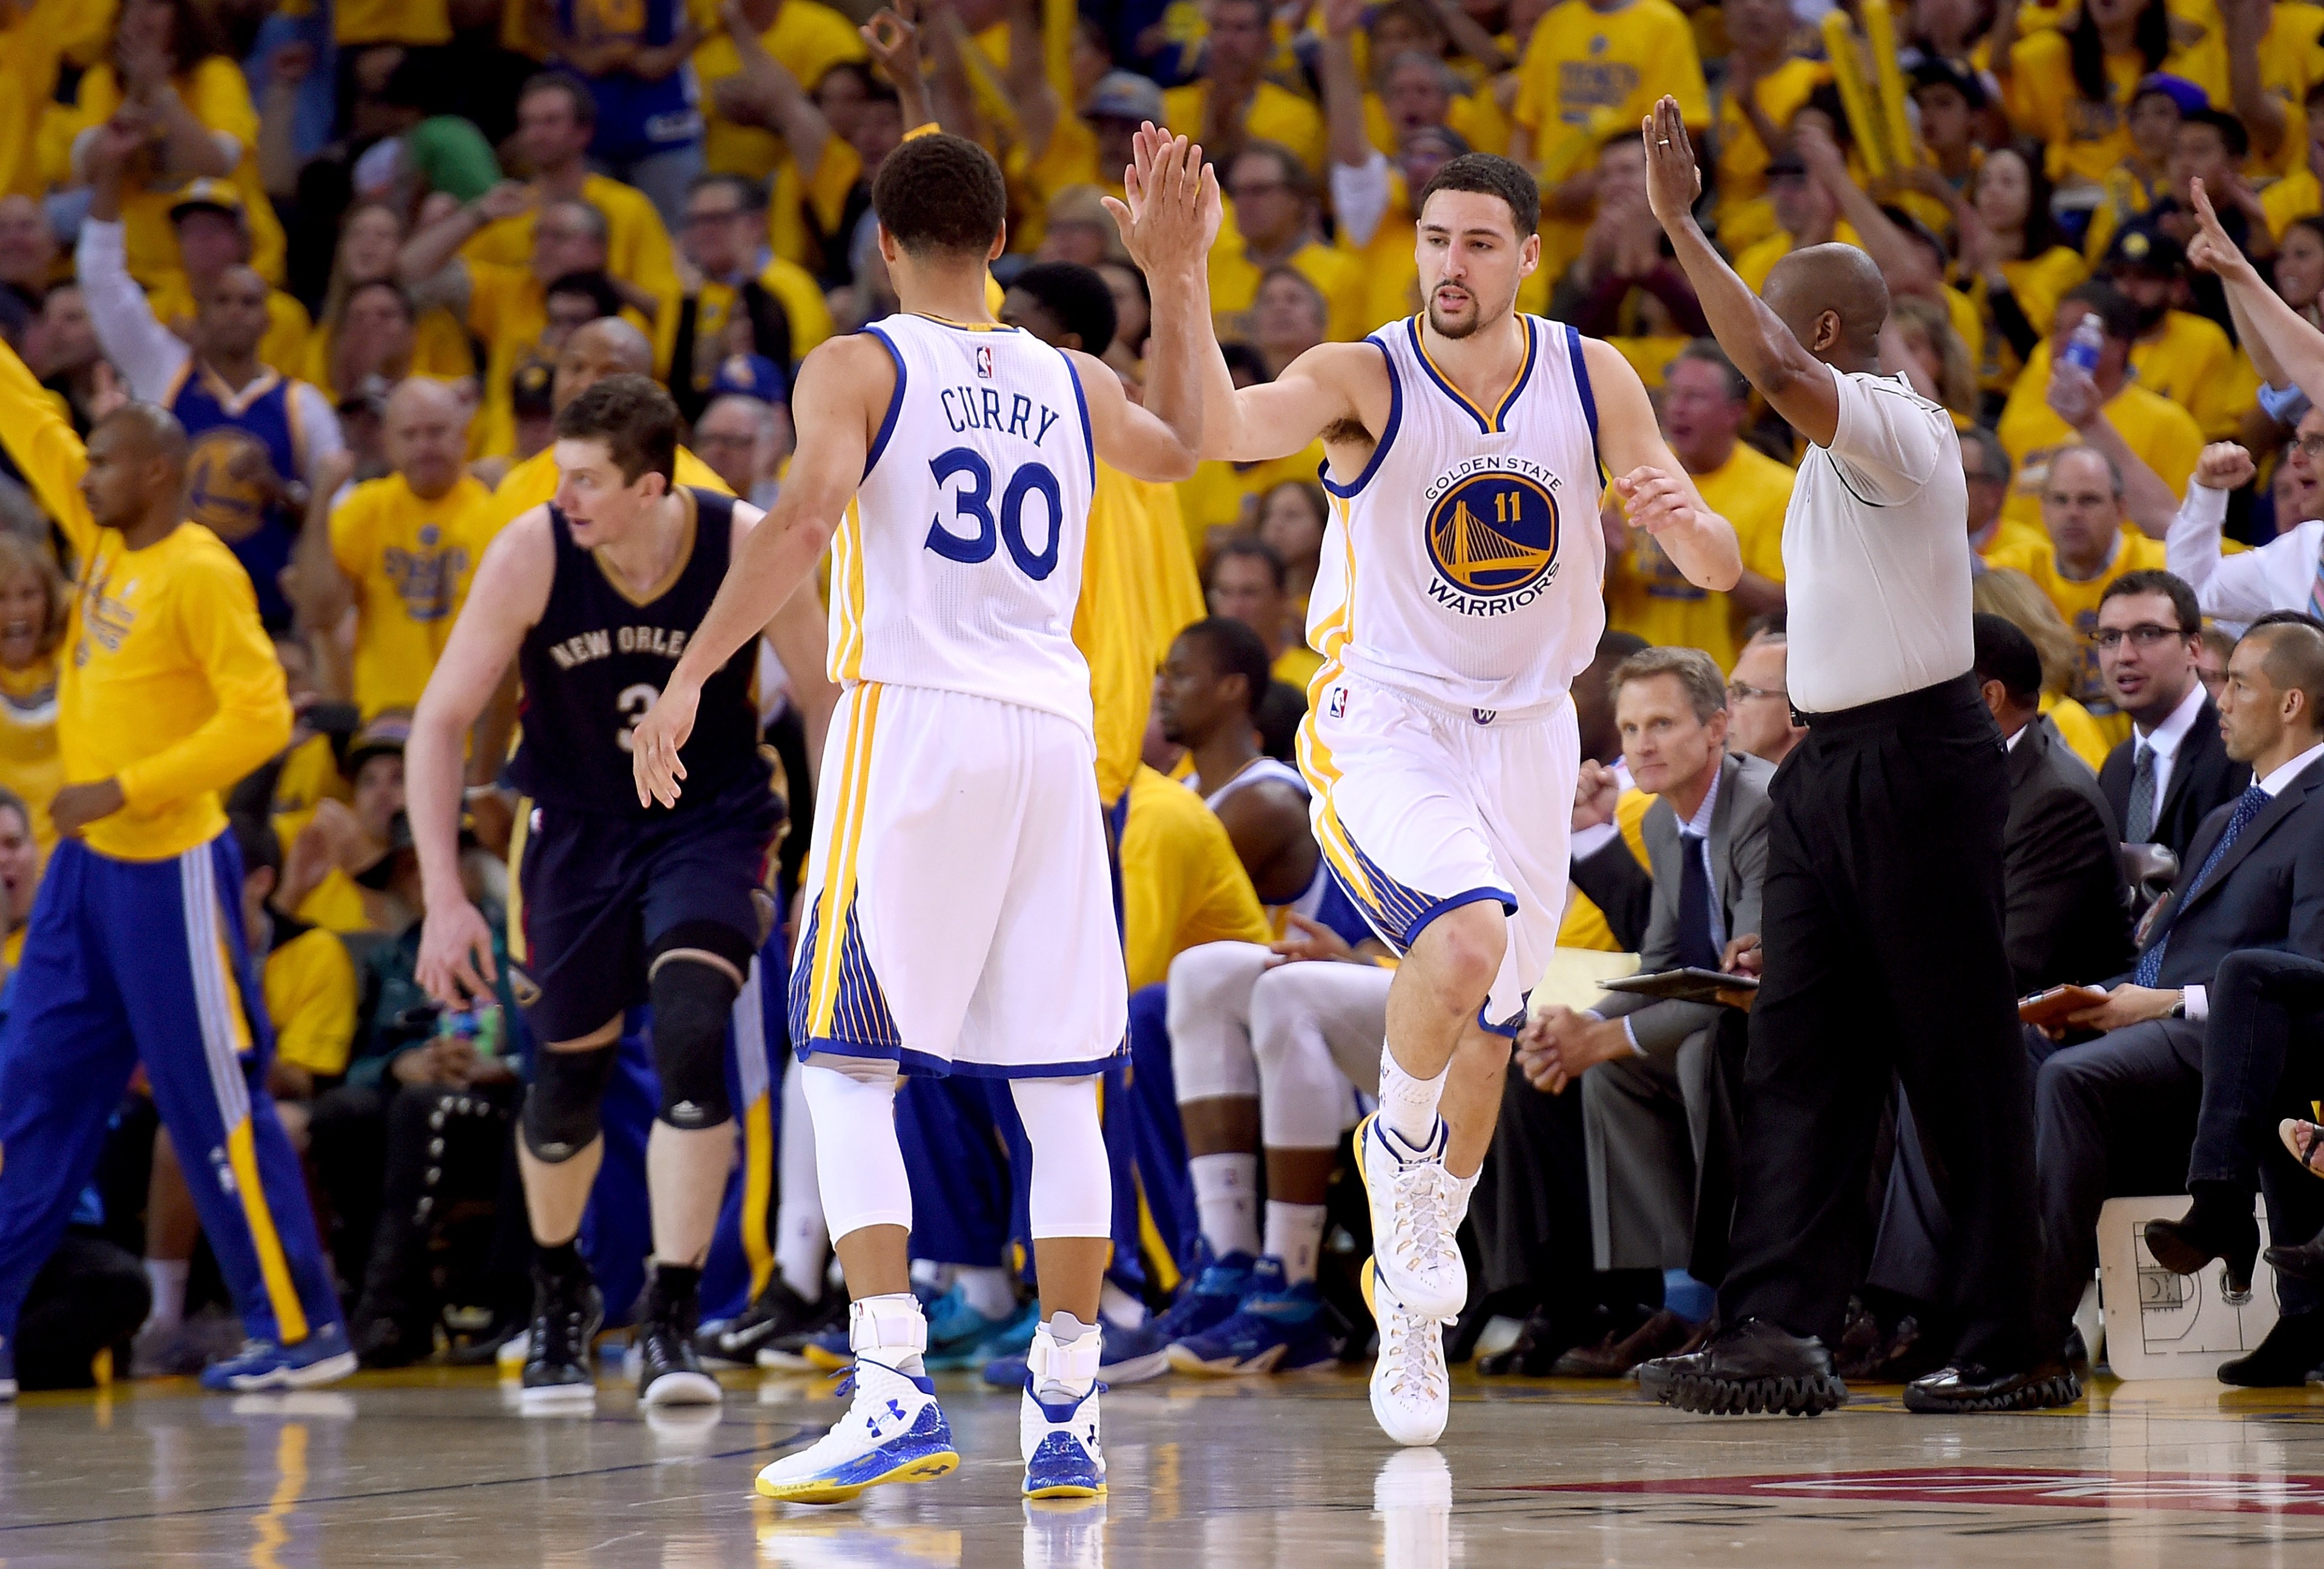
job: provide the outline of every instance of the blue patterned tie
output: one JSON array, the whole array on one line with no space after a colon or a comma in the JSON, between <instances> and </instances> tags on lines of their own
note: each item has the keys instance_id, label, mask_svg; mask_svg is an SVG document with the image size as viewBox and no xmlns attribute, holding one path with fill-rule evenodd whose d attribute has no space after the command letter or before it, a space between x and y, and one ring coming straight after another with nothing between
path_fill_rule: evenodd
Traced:
<instances>
[{"instance_id":1,"label":"blue patterned tie","mask_svg":"<svg viewBox=\"0 0 2324 1569\"><path fill-rule=\"evenodd\" d=\"M2200 891L2222 859L2272 798L2255 783L2240 797L2221 836L2207 856L2196 876L2178 902L2181 909ZM2156 987L2172 930L2168 927L2140 959L2134 975L2134 983L2144 988ZM2174 910L2171 918L2174 926L2178 912Z\"/></svg>"}]
</instances>

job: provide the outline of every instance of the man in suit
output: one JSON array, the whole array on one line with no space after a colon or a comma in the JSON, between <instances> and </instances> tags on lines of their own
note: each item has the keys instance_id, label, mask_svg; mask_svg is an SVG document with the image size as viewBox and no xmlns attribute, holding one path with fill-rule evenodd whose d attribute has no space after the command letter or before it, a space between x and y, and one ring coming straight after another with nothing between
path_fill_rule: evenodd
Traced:
<instances>
[{"instance_id":1,"label":"man in suit","mask_svg":"<svg viewBox=\"0 0 2324 1569\"><path fill-rule=\"evenodd\" d=\"M2243 791L2208 816L2192 836L2174 888L2150 927L2134 970L2109 984L2107 1001L2070 1019L2068 1045L2028 1029L2028 1045L2036 1058L2036 1163L2049 1256L2045 1304L2061 1326L2096 1266L2095 1223L2106 1197L2173 1189L2185 1173L2200 1103L2209 992L2223 960L2237 950L2262 946L2324 953L2324 634L2297 622L2256 624L2236 646L2219 705L2226 752L2250 781ZM2260 1348L2219 1370L2223 1382L2250 1385L2297 1383L2324 1358L2324 1295L2308 1282L2281 1280L2282 1318Z\"/></svg>"},{"instance_id":2,"label":"man in suit","mask_svg":"<svg viewBox=\"0 0 2324 1569\"><path fill-rule=\"evenodd\" d=\"M2107 586L2100 601L2096 633L2101 673L2117 706L2133 719L2134 735L2113 749L2100 771L2099 782L2125 842L2163 844L2183 862L2196 828L2216 807L2236 797L2246 784L2248 770L2228 759L2220 737L2217 709L2198 676L2201 621L2195 593L2183 580L2165 571L2145 570L2125 574Z\"/></svg>"},{"instance_id":3,"label":"man in suit","mask_svg":"<svg viewBox=\"0 0 2324 1569\"><path fill-rule=\"evenodd\" d=\"M1609 992L1585 1013L1554 1006L1526 1025L1518 1040L1517 1060L1535 1087L1555 1094L1581 1078L1597 1269L1653 1269L1664 1274L1664 1306L1636 1333L1567 1354L1555 1371L1610 1378L1649 1358L1692 1349L1711 1308L1711 1290L1690 1274L1700 1173L1712 1112L1708 1079L1721 1007ZM1646 972L1718 965L1729 938L1758 929L1773 767L1758 758L1728 752L1726 681L1709 656L1694 649L1655 648L1628 658L1611 678L1625 760L1639 788L1658 797L1642 824L1652 864L1652 908L1640 956Z\"/></svg>"},{"instance_id":4,"label":"man in suit","mask_svg":"<svg viewBox=\"0 0 2324 1569\"><path fill-rule=\"evenodd\" d=\"M1982 691L2008 746L2009 806L2004 837L2006 946L2017 992L2024 996L2081 976L2114 973L2125 965L2131 950L2126 888L2116 849L2116 820L2095 778L2038 710L2042 674L2038 652L2027 633L2000 616L1981 614L1974 619L1975 669Z\"/></svg>"}]
</instances>

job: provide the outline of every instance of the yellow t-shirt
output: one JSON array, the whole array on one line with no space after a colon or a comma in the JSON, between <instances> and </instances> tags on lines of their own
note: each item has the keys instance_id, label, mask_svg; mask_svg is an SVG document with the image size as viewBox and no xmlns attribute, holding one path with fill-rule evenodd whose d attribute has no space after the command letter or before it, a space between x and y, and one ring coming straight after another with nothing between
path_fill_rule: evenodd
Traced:
<instances>
[{"instance_id":1,"label":"yellow t-shirt","mask_svg":"<svg viewBox=\"0 0 2324 1569\"><path fill-rule=\"evenodd\" d=\"M0 784L21 797L30 810L32 833L44 857L53 848L57 836L48 810L64 778L57 726L59 671L53 655L20 672L0 669Z\"/></svg>"},{"instance_id":2,"label":"yellow t-shirt","mask_svg":"<svg viewBox=\"0 0 2324 1569\"><path fill-rule=\"evenodd\" d=\"M1311 102L1273 83L1261 80L1248 108L1245 122L1248 139L1273 142L1290 149L1313 173L1323 173L1326 152L1325 128L1320 113ZM1163 105L1165 126L1179 134L1198 138L1203 133L1208 104L1209 82L1200 79L1164 91Z\"/></svg>"},{"instance_id":3,"label":"yellow t-shirt","mask_svg":"<svg viewBox=\"0 0 2324 1569\"><path fill-rule=\"evenodd\" d=\"M401 474L394 474L357 485L330 515L331 546L339 568L356 587L357 632L353 670L353 697L366 717L384 708L416 706L465 598L473 572L489 538L481 530L481 512L491 494L480 482L464 474L450 490L434 500L422 500Z\"/></svg>"},{"instance_id":4,"label":"yellow t-shirt","mask_svg":"<svg viewBox=\"0 0 2324 1569\"><path fill-rule=\"evenodd\" d=\"M2126 122L2129 93L2148 70L2142 54L2109 55L2103 60L2110 97L2103 104L2083 98L2072 77L2067 35L2058 31L2040 31L2019 38L2009 50L2012 72L2004 95L2004 108L2018 131L2045 143L2047 173L2053 181L2101 181L2132 151ZM2161 69L2189 78L2206 89L2213 103L2224 105L2227 97L2223 55L2204 42L2172 49Z\"/></svg>"},{"instance_id":5,"label":"yellow t-shirt","mask_svg":"<svg viewBox=\"0 0 2324 1569\"><path fill-rule=\"evenodd\" d=\"M1195 474L1176 485L1187 549L1197 562L1206 558L1208 532L1213 528L1234 528L1242 524L1245 503L1248 498L1261 497L1277 485L1287 480L1314 482L1326 456L1320 439L1297 454L1247 465L1222 460L1207 460L1198 465Z\"/></svg>"},{"instance_id":6,"label":"yellow t-shirt","mask_svg":"<svg viewBox=\"0 0 2324 1569\"><path fill-rule=\"evenodd\" d=\"M1655 646L1683 646L1702 649L1724 670L1735 661L1739 617L1728 595L1702 588L1687 580L1649 532L1633 529L1628 549L1609 563L1607 591L1609 628L1637 634ZM1693 477L1707 504L1735 524L1748 567L1782 580L1781 535L1794 476L1794 471L1738 441L1720 468Z\"/></svg>"},{"instance_id":7,"label":"yellow t-shirt","mask_svg":"<svg viewBox=\"0 0 2324 1569\"><path fill-rule=\"evenodd\" d=\"M1995 564L1997 556L2014 550L2047 549L2048 540L2043 529L2004 517L1996 528L1993 537L1978 553L1979 557L1989 565Z\"/></svg>"},{"instance_id":8,"label":"yellow t-shirt","mask_svg":"<svg viewBox=\"0 0 2324 1569\"><path fill-rule=\"evenodd\" d=\"M285 238L257 169L255 147L259 118L239 65L219 55L206 58L173 83L187 108L209 130L232 135L241 143L241 157L231 177L243 198L251 241L251 265L272 284L281 281ZM168 211L184 182L154 177L133 180L121 199L128 270L141 283L155 287L179 268L178 249ZM99 62L82 76L73 112L44 120L40 139L43 177L52 185L68 186L80 183L72 169L71 144L79 133L110 119L123 101L110 62Z\"/></svg>"},{"instance_id":9,"label":"yellow t-shirt","mask_svg":"<svg viewBox=\"0 0 2324 1569\"><path fill-rule=\"evenodd\" d=\"M2087 708L2112 710L2111 700L2100 673L2093 638L2098 605L2105 589L2114 579L2133 571L2165 568L2164 543L2141 535L2124 533L2116 546L2113 560L2095 577L2085 581L2067 577L2061 572L2052 546L1997 552L1987 559L1993 568L2013 568L2030 576L2049 597L2077 637L2081 672L2073 697Z\"/></svg>"},{"instance_id":10,"label":"yellow t-shirt","mask_svg":"<svg viewBox=\"0 0 2324 1569\"><path fill-rule=\"evenodd\" d=\"M447 43L452 35L447 0L333 0L334 41L341 47L376 43L425 45ZM313 13L315 0L288 0L278 8L286 15L305 16Z\"/></svg>"},{"instance_id":11,"label":"yellow t-shirt","mask_svg":"<svg viewBox=\"0 0 2324 1569\"><path fill-rule=\"evenodd\" d=\"M607 225L606 272L655 298L660 306L653 321L640 323L655 344L658 367L666 367L676 328L677 304L681 293L670 238L652 201L633 187L593 172L585 178L580 198L602 213ZM521 214L493 223L470 238L460 254L472 264L481 262L529 271L538 206Z\"/></svg>"},{"instance_id":12,"label":"yellow t-shirt","mask_svg":"<svg viewBox=\"0 0 2324 1569\"><path fill-rule=\"evenodd\" d=\"M740 59L733 38L721 29L706 38L691 57L705 120L704 151L707 171L763 180L790 162L781 136L762 127L729 121L718 113L715 89L720 81L741 73ZM855 24L841 13L814 0L782 0L773 24L760 35L763 48L811 93L832 65L869 58Z\"/></svg>"},{"instance_id":13,"label":"yellow t-shirt","mask_svg":"<svg viewBox=\"0 0 2324 1569\"><path fill-rule=\"evenodd\" d=\"M468 334L448 310L438 306L423 313L415 323L411 361L408 374L456 382L477 374L473 348ZM332 374L337 333L326 324L309 332L305 339L304 369L295 374L318 388L336 404L341 395Z\"/></svg>"},{"instance_id":14,"label":"yellow t-shirt","mask_svg":"<svg viewBox=\"0 0 2324 1569\"><path fill-rule=\"evenodd\" d=\"M1730 92L1722 95L1714 125L1718 196L1715 208L1718 237L1730 255L1775 232L1778 226L1767 193L1766 170L1772 158ZM1784 129L1817 88L1831 78L1828 63L1794 58L1757 82L1752 97L1764 115L1779 130Z\"/></svg>"},{"instance_id":15,"label":"yellow t-shirt","mask_svg":"<svg viewBox=\"0 0 2324 1569\"><path fill-rule=\"evenodd\" d=\"M2223 330L2209 318L2174 309L2166 311L2157 333L2135 344L2129 359L2141 385L2180 404L2192 415L2208 440L2226 439L2236 434L2242 414L2256 402L2256 379L2246 382L2236 351Z\"/></svg>"},{"instance_id":16,"label":"yellow t-shirt","mask_svg":"<svg viewBox=\"0 0 2324 1569\"><path fill-rule=\"evenodd\" d=\"M2050 719L2070 751L2096 772L2100 768L2116 741L2087 708L2074 699L2045 692L2041 698L2039 711Z\"/></svg>"},{"instance_id":17,"label":"yellow t-shirt","mask_svg":"<svg viewBox=\"0 0 2324 1569\"><path fill-rule=\"evenodd\" d=\"M1083 569L1084 578L1073 626L1074 640L1090 666L1100 799L1109 804L1120 799L1139 759L1154 683L1156 641L1139 577L1151 553L1145 536L1155 525L1138 481L1101 462L1091 502Z\"/></svg>"},{"instance_id":18,"label":"yellow t-shirt","mask_svg":"<svg viewBox=\"0 0 2324 1569\"><path fill-rule=\"evenodd\" d=\"M308 359L308 346L312 326L308 310L295 299L279 290L272 290L268 300L270 327L258 349L261 362L287 378L301 376ZM183 272L172 272L149 292L149 301L157 319L181 337L187 336L180 328L190 325L198 309Z\"/></svg>"},{"instance_id":19,"label":"yellow t-shirt","mask_svg":"<svg viewBox=\"0 0 2324 1569\"><path fill-rule=\"evenodd\" d=\"M1582 0L1561 0L1536 23L1518 69L1521 79L1511 118L1534 133L1534 161L1545 166L1551 162L1551 142L1562 134L1590 130L1610 120L1608 129L1635 128L1664 94L1675 96L1689 127L1705 127L1711 121L1709 99L1693 33L1683 13L1666 0L1630 0L1616 8L1602 11ZM1590 152L1604 139L1594 135Z\"/></svg>"},{"instance_id":20,"label":"yellow t-shirt","mask_svg":"<svg viewBox=\"0 0 2324 1569\"><path fill-rule=\"evenodd\" d=\"M1607 952L1623 952L1622 946L1615 937L1600 908L1574 888L1563 917L1556 946ZM1643 817L1658 798L1632 787L1623 791L1617 802L1616 827L1639 863L1651 875L1651 863L1643 835Z\"/></svg>"},{"instance_id":21,"label":"yellow t-shirt","mask_svg":"<svg viewBox=\"0 0 2324 1569\"><path fill-rule=\"evenodd\" d=\"M262 984L267 1012L273 1029L276 1058L325 1078L345 1073L355 1027L358 992L356 973L346 944L332 931L312 926L275 946L263 959Z\"/></svg>"},{"instance_id":22,"label":"yellow t-shirt","mask_svg":"<svg viewBox=\"0 0 2324 1569\"><path fill-rule=\"evenodd\" d=\"M1475 152L1506 155L1511 125L1489 89L1480 89L1455 94L1449 103L1444 120L1445 127L1462 136ZM1374 146L1392 159L1398 150L1397 135L1385 106L1377 94L1367 91L1364 100L1367 137Z\"/></svg>"},{"instance_id":23,"label":"yellow t-shirt","mask_svg":"<svg viewBox=\"0 0 2324 1569\"><path fill-rule=\"evenodd\" d=\"M126 803L122 810L88 825L84 842L97 854L134 862L170 859L216 836L227 825L219 795L284 747L292 728L284 676L260 622L249 575L217 536L198 524L182 524L159 541L132 552L117 531L98 528L78 487L88 462L81 443L46 392L13 353L0 353L0 442L68 541L75 562L76 593L60 661L58 733L66 784L115 780Z\"/></svg>"},{"instance_id":24,"label":"yellow t-shirt","mask_svg":"<svg viewBox=\"0 0 2324 1569\"><path fill-rule=\"evenodd\" d=\"M2299 218L2317 216L2324 208L2324 191L2313 173L2303 168L2275 181L2258 194L2273 235L2280 241L2289 226Z\"/></svg>"},{"instance_id":25,"label":"yellow t-shirt","mask_svg":"<svg viewBox=\"0 0 2324 1569\"><path fill-rule=\"evenodd\" d=\"M554 498L558 476L553 445L511 468L479 510L474 523L484 544L518 516ZM718 475L684 446L678 447L673 473L677 484L731 494L731 489Z\"/></svg>"},{"instance_id":26,"label":"yellow t-shirt","mask_svg":"<svg viewBox=\"0 0 2324 1569\"><path fill-rule=\"evenodd\" d=\"M1737 531L1745 568L1781 583L1784 577L1781 546L1784 523L1796 475L1793 468L1738 440L1726 461L1711 472L1692 476L1699 493L1710 508L1727 519ZM1722 669L1732 662L1731 656L1720 662Z\"/></svg>"},{"instance_id":27,"label":"yellow t-shirt","mask_svg":"<svg viewBox=\"0 0 2324 1569\"><path fill-rule=\"evenodd\" d=\"M62 52L78 36L86 38L93 20L99 38L111 23L112 7L82 5L80 0L38 0L29 7L11 10L10 19L0 29L0 195L23 195L38 199L49 186L41 163L42 125L52 113L60 122L68 116L52 101Z\"/></svg>"},{"instance_id":28,"label":"yellow t-shirt","mask_svg":"<svg viewBox=\"0 0 2324 1569\"><path fill-rule=\"evenodd\" d=\"M1304 692L1323 662L1322 657L1301 641L1291 642L1272 662L1271 674L1275 679L1287 684Z\"/></svg>"},{"instance_id":29,"label":"yellow t-shirt","mask_svg":"<svg viewBox=\"0 0 2324 1569\"><path fill-rule=\"evenodd\" d=\"M1334 341L1356 341L1378 325L1369 319L1370 283L1360 263L1344 251L1311 240L1292 254L1286 263L1314 285L1326 303L1325 337ZM1253 335L1247 318L1264 274L1250 259L1240 237L1231 226L1224 225L1209 254L1211 308L1221 337L1250 339Z\"/></svg>"},{"instance_id":30,"label":"yellow t-shirt","mask_svg":"<svg viewBox=\"0 0 2324 1569\"><path fill-rule=\"evenodd\" d=\"M1141 763L1133 773L1120 849L1124 914L1124 948L1130 990L1166 981L1171 960L1187 948L1215 941L1268 942L1272 935L1264 910L1224 827L1198 795Z\"/></svg>"},{"instance_id":31,"label":"yellow t-shirt","mask_svg":"<svg viewBox=\"0 0 2324 1569\"><path fill-rule=\"evenodd\" d=\"M2074 430L2047 406L2045 392L2049 373L2047 343L2041 345L2010 395L1996 430L2013 463L2013 478L2003 517L2041 530L2040 494L2046 481L2049 457L2057 448L2077 443ZM2129 448L2182 497L2204 443L2201 429L2185 409L2129 379L2105 408L2106 415Z\"/></svg>"},{"instance_id":32,"label":"yellow t-shirt","mask_svg":"<svg viewBox=\"0 0 2324 1569\"><path fill-rule=\"evenodd\" d=\"M2030 325L2045 337L2062 296L2088 278L2089 269L2080 255L2067 246L2052 246L2039 256L2001 264L2012 295ZM1983 353L1978 357L1979 387L1987 392L2006 394L2015 383L2024 364L1992 320L1988 291L1982 277L1978 277L1966 292L1975 309L1984 332ZM2046 353L2046 340L2035 352Z\"/></svg>"}]
</instances>

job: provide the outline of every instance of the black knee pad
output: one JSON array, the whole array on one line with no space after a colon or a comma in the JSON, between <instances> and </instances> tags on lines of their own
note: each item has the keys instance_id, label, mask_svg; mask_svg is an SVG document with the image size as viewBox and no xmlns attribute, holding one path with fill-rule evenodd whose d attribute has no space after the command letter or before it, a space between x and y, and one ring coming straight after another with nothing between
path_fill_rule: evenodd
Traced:
<instances>
[{"instance_id":1,"label":"black knee pad","mask_svg":"<svg viewBox=\"0 0 2324 1569\"><path fill-rule=\"evenodd\" d=\"M596 1048L558 1051L544 1049L536 1054L533 1080L525 1097L521 1123L525 1146L538 1159L551 1165L569 1160L600 1135L602 1097L615 1064L617 1042Z\"/></svg>"},{"instance_id":2,"label":"black knee pad","mask_svg":"<svg viewBox=\"0 0 2324 1569\"><path fill-rule=\"evenodd\" d=\"M682 1131L703 1131L726 1122L732 1115L724 1067L727 1027L739 989L733 976L717 964L678 954L659 960L650 982L653 1013L653 1055L661 1094L659 1120Z\"/></svg>"}]
</instances>

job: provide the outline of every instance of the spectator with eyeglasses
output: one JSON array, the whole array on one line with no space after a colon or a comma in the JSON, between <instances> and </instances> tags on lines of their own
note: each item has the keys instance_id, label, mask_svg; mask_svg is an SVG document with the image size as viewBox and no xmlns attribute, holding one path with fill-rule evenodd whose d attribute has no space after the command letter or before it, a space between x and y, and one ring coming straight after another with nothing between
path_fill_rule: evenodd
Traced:
<instances>
[{"instance_id":1,"label":"spectator with eyeglasses","mask_svg":"<svg viewBox=\"0 0 2324 1569\"><path fill-rule=\"evenodd\" d=\"M2104 680L2117 709L2130 717L2134 734L2115 747L2100 770L2099 781L2125 842L2161 844L2182 856L2198 826L2214 808L2235 798L2248 782L2249 771L2228 759L2212 697L2198 676L2201 623L2194 593L2184 581L2165 571L2128 572L2107 586L2098 607L2094 641Z\"/></svg>"},{"instance_id":2,"label":"spectator with eyeglasses","mask_svg":"<svg viewBox=\"0 0 2324 1569\"><path fill-rule=\"evenodd\" d=\"M2201 610L2236 631L2269 613L2289 609L2324 616L2324 515L2318 480L2324 479L2324 411L2311 407L2302 415L2282 461L2303 481L2289 494L2308 499L2301 518L2279 517L2277 536L2259 548L2230 556L2224 553L2221 537L2229 493L2249 482L2256 470L2249 453L2235 443L2217 443L2204 448L2183 504L2171 523L2166 540L2167 566L2193 586Z\"/></svg>"},{"instance_id":3,"label":"spectator with eyeglasses","mask_svg":"<svg viewBox=\"0 0 2324 1569\"><path fill-rule=\"evenodd\" d=\"M1755 634L1738 655L1728 678L1729 743L1733 750L1777 765L1808 733L1794 718L1786 685L1788 642L1780 617L1775 624Z\"/></svg>"}]
</instances>

